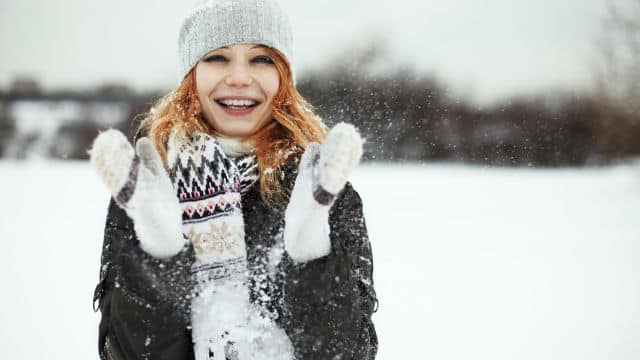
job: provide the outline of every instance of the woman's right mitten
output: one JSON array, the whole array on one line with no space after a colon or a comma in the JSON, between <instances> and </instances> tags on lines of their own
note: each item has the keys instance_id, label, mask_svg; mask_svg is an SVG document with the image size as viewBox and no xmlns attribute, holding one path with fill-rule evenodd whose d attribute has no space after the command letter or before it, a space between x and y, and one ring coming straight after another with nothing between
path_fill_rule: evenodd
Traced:
<instances>
[{"instance_id":1,"label":"woman's right mitten","mask_svg":"<svg viewBox=\"0 0 640 360\"><path fill-rule=\"evenodd\" d=\"M89 151L91 163L111 193L116 204L124 210L133 221L136 234L142 249L149 254L158 258L170 257L180 252L188 244L182 232L181 208L168 175L164 168L161 158L150 139L143 137L137 141L135 151L125 136L119 131L111 129L99 134L94 141L92 147Z\"/></svg>"}]
</instances>

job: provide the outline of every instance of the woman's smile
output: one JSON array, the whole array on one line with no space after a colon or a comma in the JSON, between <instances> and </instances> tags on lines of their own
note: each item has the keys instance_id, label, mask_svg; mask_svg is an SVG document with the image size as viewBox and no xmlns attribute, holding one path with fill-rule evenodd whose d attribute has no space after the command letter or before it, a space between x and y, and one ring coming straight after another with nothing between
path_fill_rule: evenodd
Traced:
<instances>
[{"instance_id":1,"label":"woman's smile","mask_svg":"<svg viewBox=\"0 0 640 360\"><path fill-rule=\"evenodd\" d=\"M249 97L222 97L214 100L220 106L221 106L224 112L232 116L242 117L251 114L262 102Z\"/></svg>"}]
</instances>

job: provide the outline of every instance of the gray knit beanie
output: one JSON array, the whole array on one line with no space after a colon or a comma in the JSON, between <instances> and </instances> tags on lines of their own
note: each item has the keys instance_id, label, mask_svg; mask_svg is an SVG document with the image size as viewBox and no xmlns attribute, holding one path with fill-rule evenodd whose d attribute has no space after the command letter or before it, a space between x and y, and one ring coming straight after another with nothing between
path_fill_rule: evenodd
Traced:
<instances>
[{"instance_id":1,"label":"gray knit beanie","mask_svg":"<svg viewBox=\"0 0 640 360\"><path fill-rule=\"evenodd\" d=\"M182 24L178 41L178 51L181 81L204 55L210 51L228 45L253 43L263 45L277 49L286 57L290 65L293 79L295 81L292 58L292 30L287 16L275 0L208 0L199 2L185 19Z\"/></svg>"}]
</instances>

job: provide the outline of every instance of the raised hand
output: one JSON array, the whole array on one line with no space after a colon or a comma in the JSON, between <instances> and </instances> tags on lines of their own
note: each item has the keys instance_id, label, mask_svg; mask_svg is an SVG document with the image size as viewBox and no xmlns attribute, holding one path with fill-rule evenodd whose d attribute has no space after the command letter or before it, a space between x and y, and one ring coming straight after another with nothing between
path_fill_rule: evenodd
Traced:
<instances>
[{"instance_id":1,"label":"raised hand","mask_svg":"<svg viewBox=\"0 0 640 360\"><path fill-rule=\"evenodd\" d=\"M137 237L143 250L154 257L163 258L173 256L182 250L186 243L181 226L181 210L170 180L165 170L160 157L151 141L147 138L142 138L138 140L135 151L123 133L116 130L110 129L99 134L94 141L92 147L89 151L91 163L111 193L115 201L127 214L133 221Z\"/></svg>"},{"instance_id":2,"label":"raised hand","mask_svg":"<svg viewBox=\"0 0 640 360\"><path fill-rule=\"evenodd\" d=\"M339 123L330 131L322 145L315 143L310 143L301 158L298 173L285 214L285 221L284 238L285 248L293 260L300 262L309 261L327 255L331 250L328 221L329 211L336 197L343 188L348 178L359 162L362 155L362 140L355 128L351 124Z\"/></svg>"},{"instance_id":3,"label":"raised hand","mask_svg":"<svg viewBox=\"0 0 640 360\"><path fill-rule=\"evenodd\" d=\"M325 140L320 147L319 152L314 158L313 169L314 198L320 203L327 206L343 188L348 178L361 159L362 153L362 139L353 125L345 123L337 123L330 131Z\"/></svg>"}]
</instances>

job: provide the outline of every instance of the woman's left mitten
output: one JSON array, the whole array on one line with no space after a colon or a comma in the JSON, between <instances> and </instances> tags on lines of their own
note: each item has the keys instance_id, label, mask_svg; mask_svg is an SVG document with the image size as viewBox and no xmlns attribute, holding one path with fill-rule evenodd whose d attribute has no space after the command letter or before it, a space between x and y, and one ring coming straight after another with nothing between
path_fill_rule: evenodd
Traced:
<instances>
[{"instance_id":1,"label":"woman's left mitten","mask_svg":"<svg viewBox=\"0 0 640 360\"><path fill-rule=\"evenodd\" d=\"M353 125L346 123L339 123L330 130L325 140L320 147L319 153L313 160L312 178L313 180L313 194L316 201L321 204L326 205L331 205L338 193L342 190L353 170L358 164L361 158L363 150L362 145L362 140L356 129Z\"/></svg>"},{"instance_id":2,"label":"woman's left mitten","mask_svg":"<svg viewBox=\"0 0 640 360\"><path fill-rule=\"evenodd\" d=\"M362 140L353 125L339 122L329 133L323 144L310 143L307 147L299 162L298 173L285 214L285 221L284 238L285 248L292 259L297 262L306 262L327 255L331 250L328 221L329 217L329 211L339 193L344 187L348 178L359 162L362 154Z\"/></svg>"},{"instance_id":3,"label":"woman's left mitten","mask_svg":"<svg viewBox=\"0 0 640 360\"><path fill-rule=\"evenodd\" d=\"M110 129L99 134L94 141L92 147L89 151L91 163L111 193L115 202L122 208L133 221L137 237L143 250L154 257L163 258L175 255L183 249L186 243L182 233L181 214L180 206L176 197L169 177L164 168L162 161L153 144L148 138L138 139L135 151L124 135L116 130Z\"/></svg>"}]
</instances>

